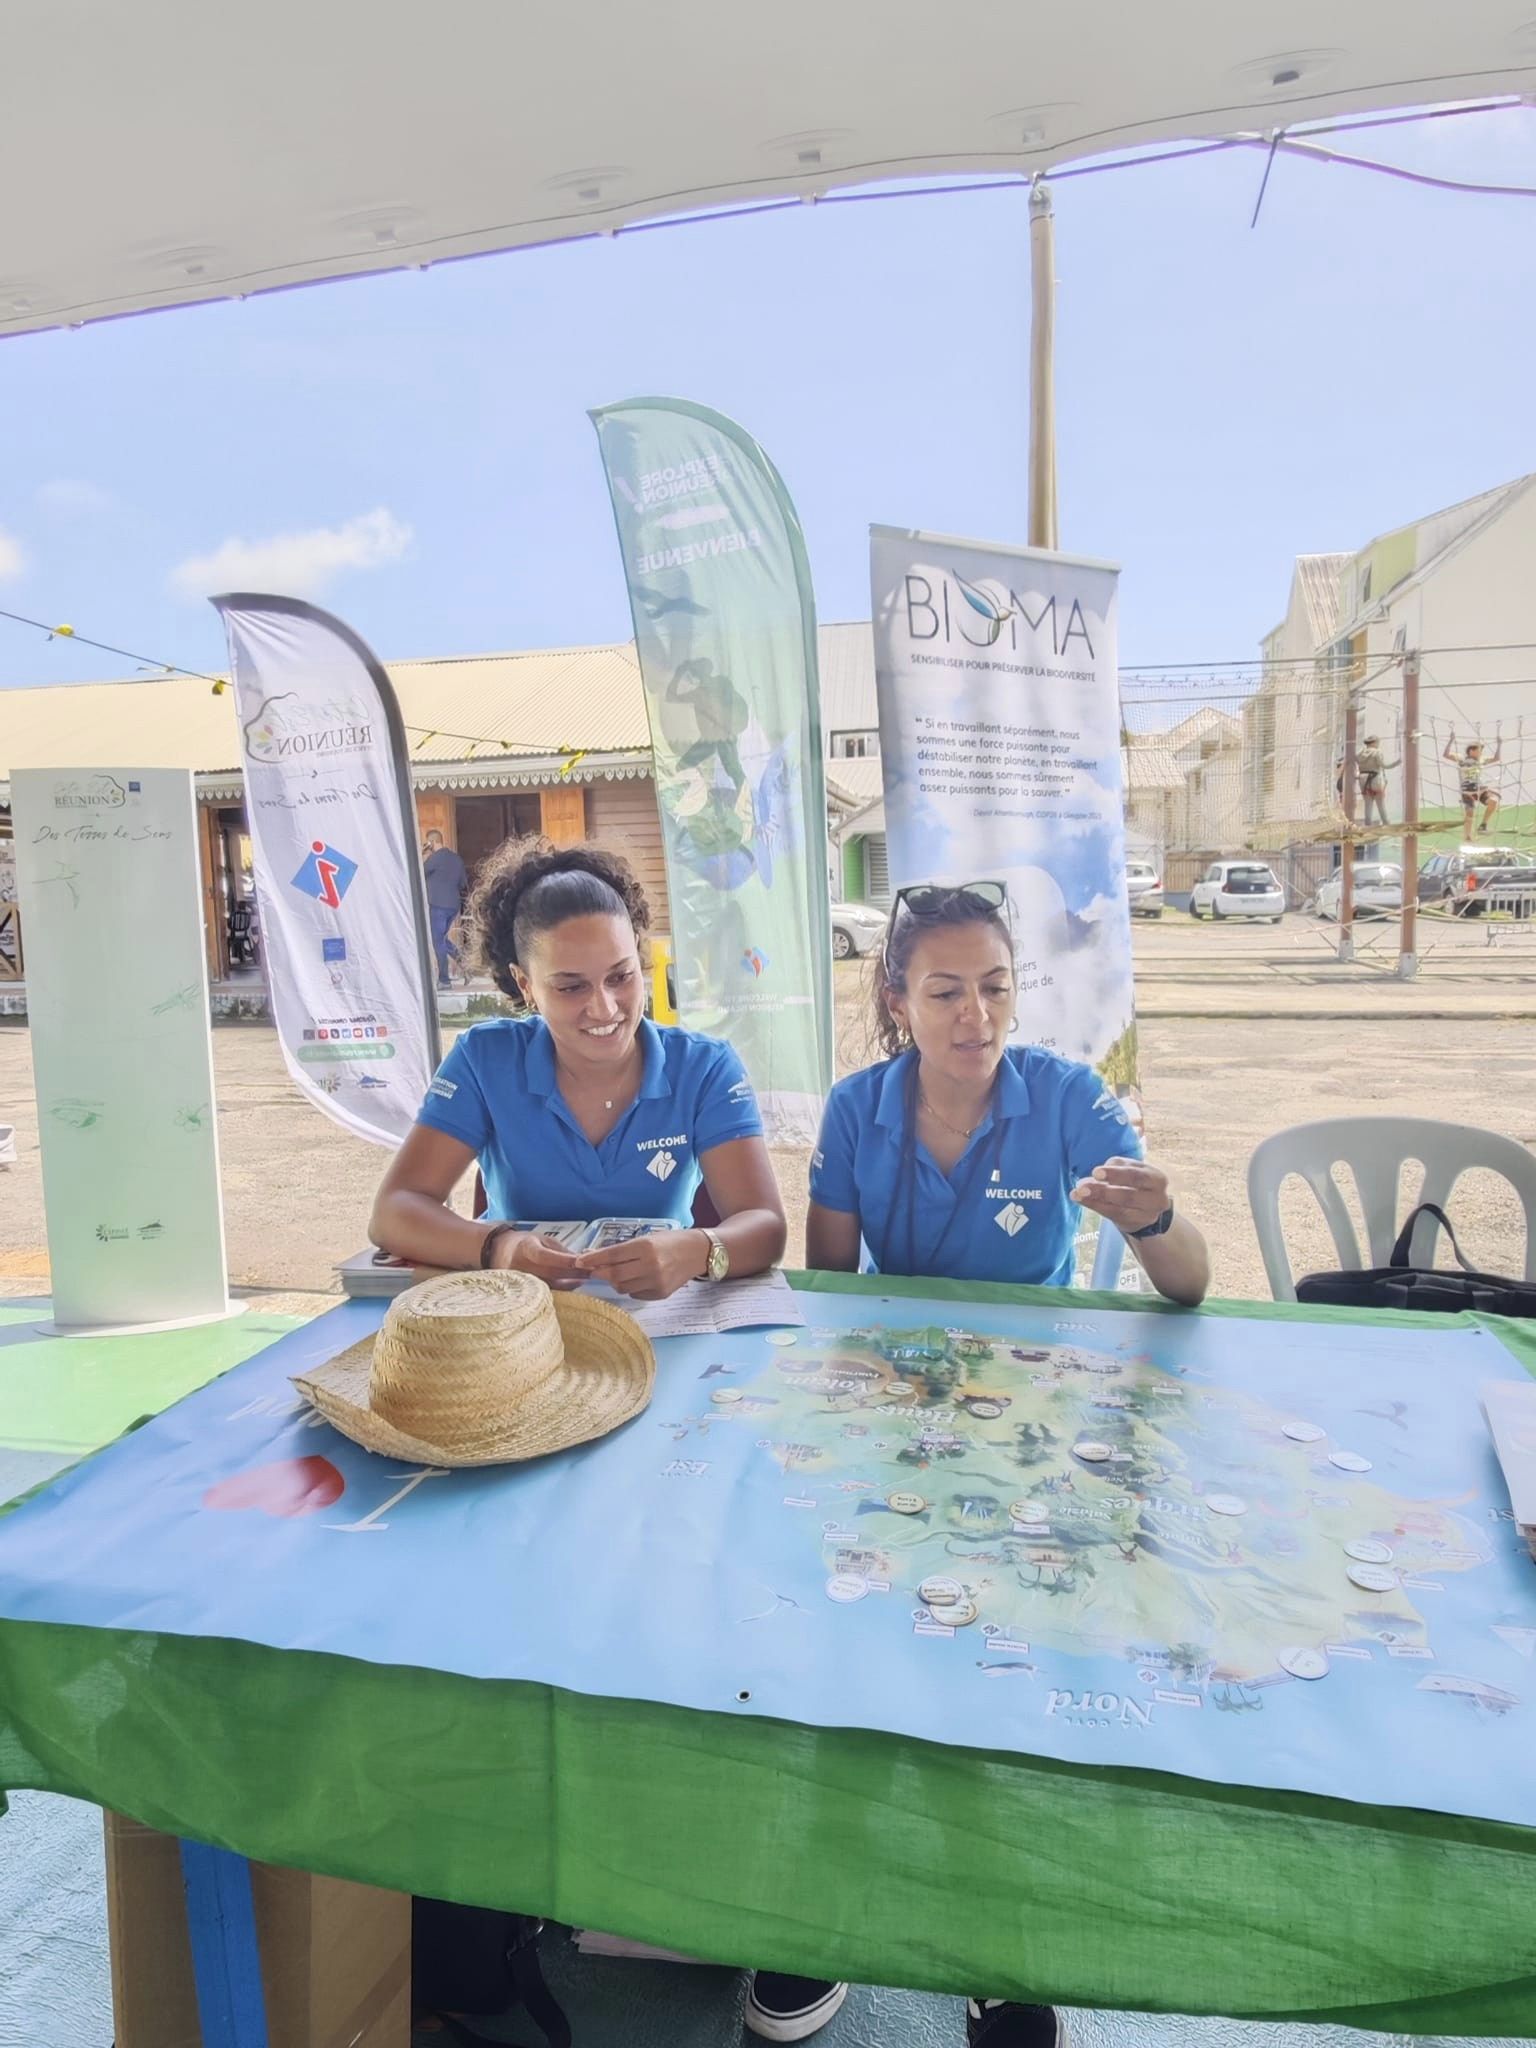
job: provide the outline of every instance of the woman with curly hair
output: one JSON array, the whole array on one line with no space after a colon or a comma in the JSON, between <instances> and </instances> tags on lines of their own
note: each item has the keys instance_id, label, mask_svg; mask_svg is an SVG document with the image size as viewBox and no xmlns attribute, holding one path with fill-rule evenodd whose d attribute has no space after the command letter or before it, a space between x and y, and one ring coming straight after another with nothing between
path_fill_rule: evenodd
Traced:
<instances>
[{"instance_id":1,"label":"woman with curly hair","mask_svg":"<svg viewBox=\"0 0 1536 2048\"><path fill-rule=\"evenodd\" d=\"M662 1299L693 1278L756 1274L782 1256L787 1228L754 1094L736 1053L724 1042L676 1027L657 1028L644 1017L646 982L639 947L651 919L645 894L623 858L594 846L510 840L485 864L470 901L467 922L496 986L526 1013L470 1026L449 1051L375 1199L370 1231L378 1247L423 1266L522 1268L560 1289L594 1276L633 1298ZM605 1216L668 1218L687 1226L701 1179L719 1220L715 1227L663 1231L583 1254L572 1253L517 1219L592 1220ZM477 1160L489 1199L486 1217L468 1221L447 1207L452 1189Z\"/></svg>"}]
</instances>

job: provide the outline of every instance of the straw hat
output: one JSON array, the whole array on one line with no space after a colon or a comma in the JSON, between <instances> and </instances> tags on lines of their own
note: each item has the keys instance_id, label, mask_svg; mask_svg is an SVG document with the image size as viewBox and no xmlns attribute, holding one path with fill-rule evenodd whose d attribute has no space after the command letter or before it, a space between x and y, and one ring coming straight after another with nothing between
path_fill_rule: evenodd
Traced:
<instances>
[{"instance_id":1,"label":"straw hat","mask_svg":"<svg viewBox=\"0 0 1536 2048\"><path fill-rule=\"evenodd\" d=\"M494 1464L535 1458L601 1437L641 1413L651 1398L655 1366L651 1342L631 1317L612 1305L575 1293L553 1294L543 1281L523 1271L495 1270L443 1274L412 1287L392 1301L378 1334L292 1382L338 1430L370 1451L412 1462L452 1467Z\"/></svg>"}]
</instances>

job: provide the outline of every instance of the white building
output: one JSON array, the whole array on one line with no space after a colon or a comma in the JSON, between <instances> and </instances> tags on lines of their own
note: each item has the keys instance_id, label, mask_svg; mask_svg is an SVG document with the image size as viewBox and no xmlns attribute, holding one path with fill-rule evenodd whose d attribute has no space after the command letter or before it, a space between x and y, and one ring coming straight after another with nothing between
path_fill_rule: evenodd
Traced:
<instances>
[{"instance_id":1,"label":"white building","mask_svg":"<svg viewBox=\"0 0 1536 2048\"><path fill-rule=\"evenodd\" d=\"M1348 692L1358 693L1360 741L1375 733L1390 764L1387 818L1399 822L1403 814L1402 654L1411 648L1421 653L1420 804L1424 822L1457 832L1461 819L1456 770L1442 758L1448 741L1481 740L1490 754L1502 743L1502 758L1486 777L1506 806L1498 835L1529 838L1536 816L1536 475L1528 475L1377 538L1353 555L1298 558L1286 618L1264 641L1264 680L1244 712L1244 807L1251 843L1268 846L1324 837L1341 819L1336 783Z\"/></svg>"}]
</instances>

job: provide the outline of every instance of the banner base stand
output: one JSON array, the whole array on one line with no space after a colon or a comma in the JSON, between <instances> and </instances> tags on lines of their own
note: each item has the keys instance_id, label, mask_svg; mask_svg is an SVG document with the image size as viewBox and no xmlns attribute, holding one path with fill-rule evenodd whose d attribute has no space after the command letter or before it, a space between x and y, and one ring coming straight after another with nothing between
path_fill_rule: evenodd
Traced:
<instances>
[{"instance_id":1,"label":"banner base stand","mask_svg":"<svg viewBox=\"0 0 1536 2048\"><path fill-rule=\"evenodd\" d=\"M64 1337L111 1337L163 1333L192 1328L230 1320L246 1312L248 1305L245 1301L229 1300L222 1309L188 1317L131 1323L99 1324L86 1322L65 1323L53 1319L34 1325L37 1335Z\"/></svg>"}]
</instances>

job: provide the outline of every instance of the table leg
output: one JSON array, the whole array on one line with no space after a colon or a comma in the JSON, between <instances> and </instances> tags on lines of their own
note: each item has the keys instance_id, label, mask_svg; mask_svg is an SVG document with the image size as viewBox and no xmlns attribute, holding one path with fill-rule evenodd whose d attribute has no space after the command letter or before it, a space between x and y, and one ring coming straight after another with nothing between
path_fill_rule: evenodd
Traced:
<instances>
[{"instance_id":1,"label":"table leg","mask_svg":"<svg viewBox=\"0 0 1536 2048\"><path fill-rule=\"evenodd\" d=\"M179 1843L203 2048L269 2048L249 1867L245 1857L184 1839Z\"/></svg>"}]
</instances>

